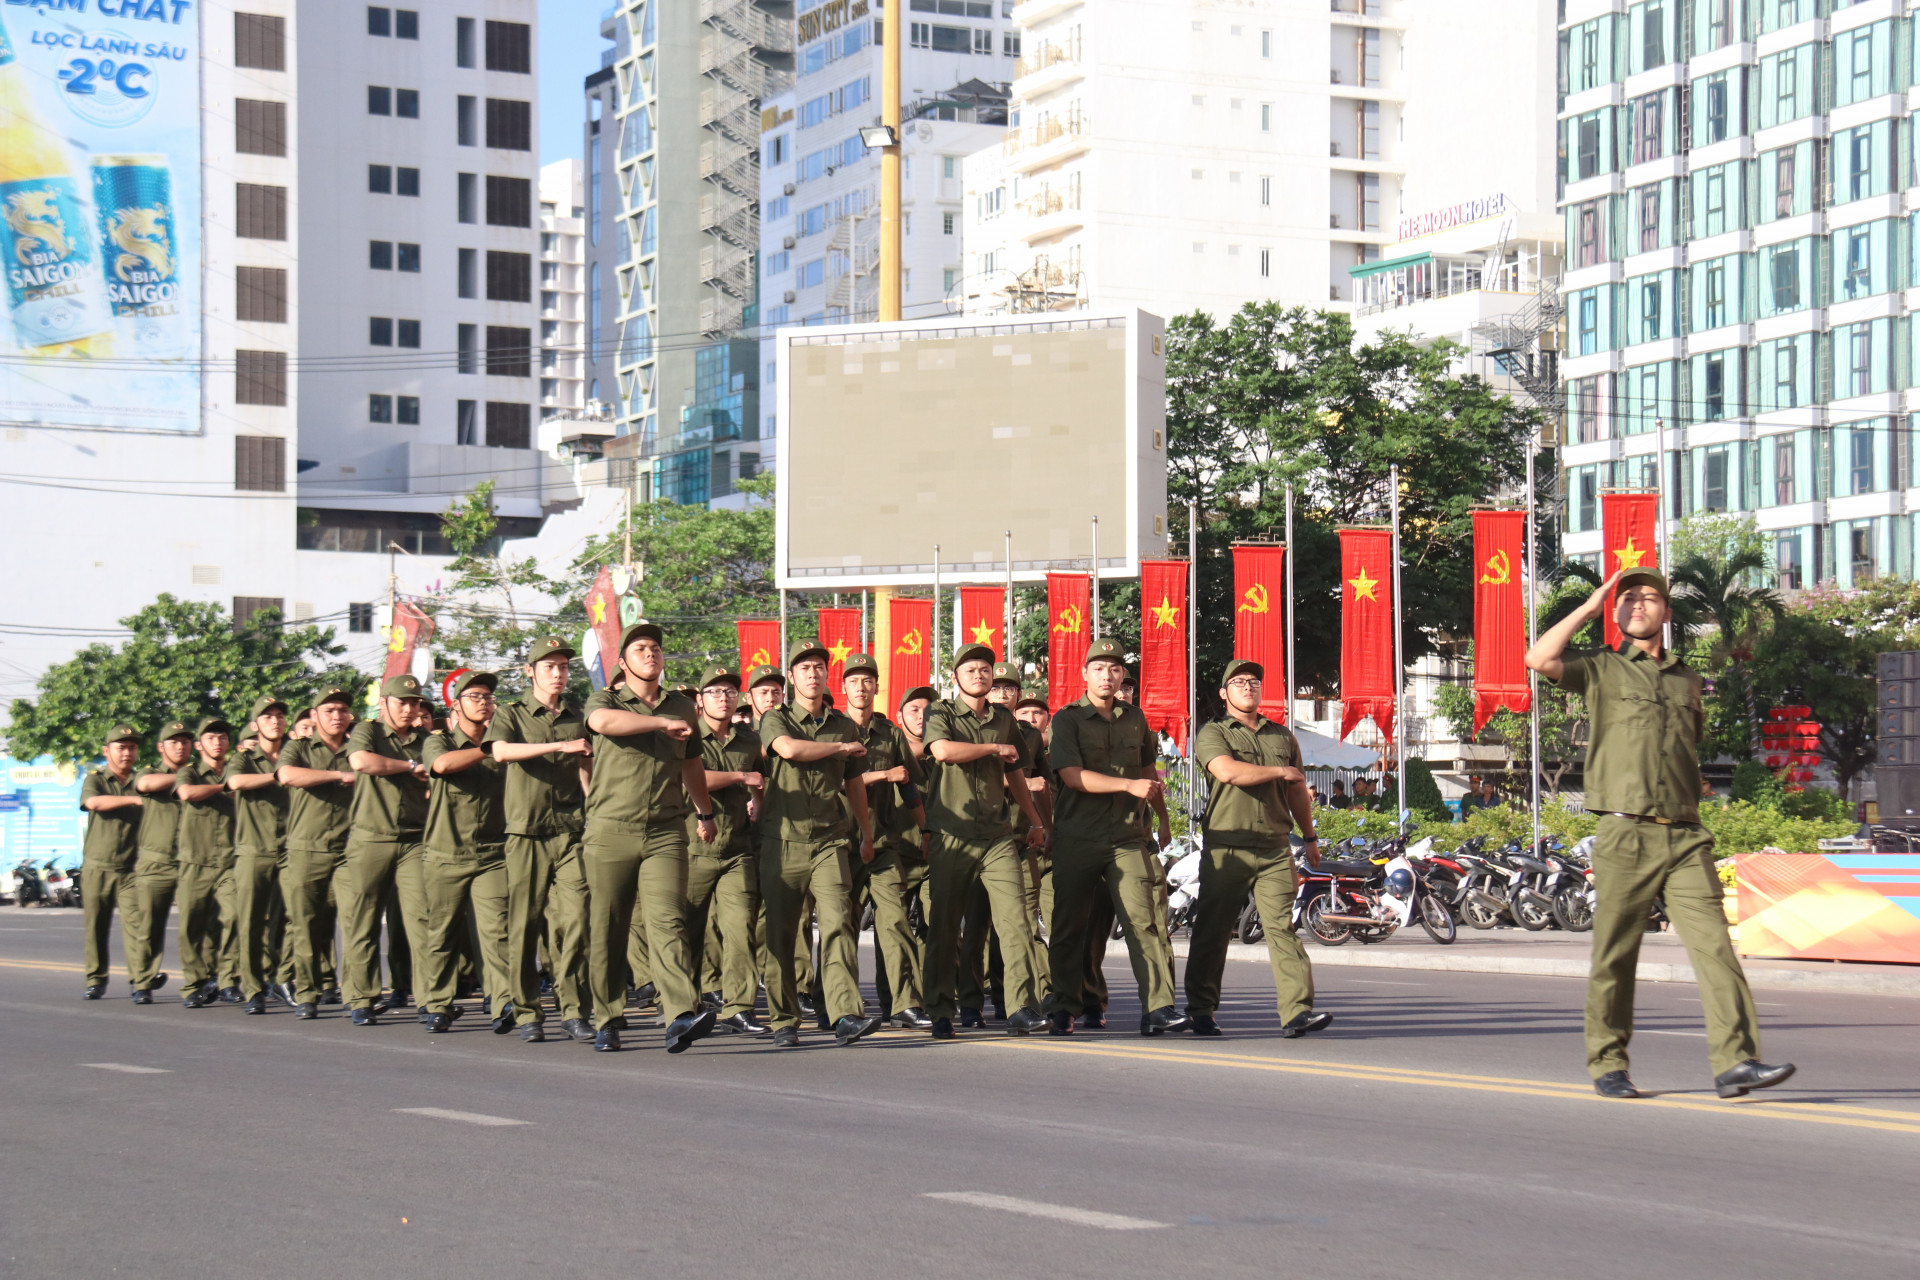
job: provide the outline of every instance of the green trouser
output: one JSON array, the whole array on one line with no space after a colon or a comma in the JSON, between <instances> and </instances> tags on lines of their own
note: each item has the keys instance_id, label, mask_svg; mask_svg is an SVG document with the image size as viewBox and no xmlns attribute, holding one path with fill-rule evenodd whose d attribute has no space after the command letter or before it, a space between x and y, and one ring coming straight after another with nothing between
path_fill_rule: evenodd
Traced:
<instances>
[{"instance_id":1,"label":"green trouser","mask_svg":"<svg viewBox=\"0 0 1920 1280\"><path fill-rule=\"evenodd\" d=\"M242 986L240 943L240 926L236 864L231 861L223 868L216 886L215 896L218 909L218 937L217 966L220 986L224 989Z\"/></svg>"},{"instance_id":2,"label":"green trouser","mask_svg":"<svg viewBox=\"0 0 1920 1280\"><path fill-rule=\"evenodd\" d=\"M853 910L849 846L845 836L819 841L785 841L769 835L763 838L759 855L759 882L765 913L766 967L764 971L771 1023L776 1027L799 1027L799 963L795 941L800 939L806 900L811 897L818 917L820 958L815 1000L822 1000L830 1022L865 1012L858 984L857 939L858 919Z\"/></svg>"},{"instance_id":3,"label":"green trouser","mask_svg":"<svg viewBox=\"0 0 1920 1280\"><path fill-rule=\"evenodd\" d=\"M904 1008L924 1008L924 935L931 912L928 866L922 851L916 846L909 852L896 852L901 861L901 875L904 881L904 896L909 908L917 898L920 908L920 923L918 927L909 927L911 970L914 980L913 1003L896 1002L890 988L889 965L877 965L875 985L881 1007L898 1010Z\"/></svg>"},{"instance_id":4,"label":"green trouser","mask_svg":"<svg viewBox=\"0 0 1920 1280\"><path fill-rule=\"evenodd\" d=\"M220 977L223 936L222 930L221 883L228 873L219 866L181 862L178 866L175 900L180 916L177 932L176 947L182 964L182 988L185 992Z\"/></svg>"},{"instance_id":5,"label":"green trouser","mask_svg":"<svg viewBox=\"0 0 1920 1280\"><path fill-rule=\"evenodd\" d=\"M274 873L274 889L266 937L267 949L267 970L270 980L291 989L294 977L293 953L288 925L286 857L283 852Z\"/></svg>"},{"instance_id":6,"label":"green trouser","mask_svg":"<svg viewBox=\"0 0 1920 1280\"><path fill-rule=\"evenodd\" d=\"M629 927L626 964L627 968L627 984L630 989L638 989L653 982L652 966L646 929L644 911L634 913Z\"/></svg>"},{"instance_id":7,"label":"green trouser","mask_svg":"<svg viewBox=\"0 0 1920 1280\"><path fill-rule=\"evenodd\" d=\"M1104 960L1115 922L1115 913L1112 896L1108 894L1097 894L1088 912L1086 944L1086 975L1082 995L1082 1011L1093 1010L1103 1014L1110 1002L1110 994L1104 971ZM1050 914L1050 956L1051 952L1051 930L1055 917Z\"/></svg>"},{"instance_id":8,"label":"green trouser","mask_svg":"<svg viewBox=\"0 0 1920 1280\"><path fill-rule=\"evenodd\" d=\"M1030 965L1035 975L1037 988L1044 1005L1051 992L1051 979L1045 930L1051 913L1043 908L1043 899L1050 899L1050 858L1029 848L1025 853L1025 875L1023 880L1026 917L1034 924L1031 930Z\"/></svg>"},{"instance_id":9,"label":"green trouser","mask_svg":"<svg viewBox=\"0 0 1920 1280\"><path fill-rule=\"evenodd\" d=\"M415 953L415 972L422 985L419 994L421 1007L436 1012L449 1012L454 1007L469 930L469 911L477 931L483 978L491 1016L498 1017L515 1007L507 972L509 940L509 896L504 847L483 846L469 856L425 852L421 864L427 911L425 948Z\"/></svg>"},{"instance_id":10,"label":"green trouser","mask_svg":"<svg viewBox=\"0 0 1920 1280\"><path fill-rule=\"evenodd\" d=\"M1265 933L1276 990L1278 1012L1283 1024L1313 1009L1314 989L1310 961L1292 923L1295 876L1291 851L1288 847L1261 849L1210 846L1203 852L1199 875L1199 891L1185 974L1188 1014L1213 1014L1219 1008L1221 987L1231 937L1250 890L1262 922L1268 922Z\"/></svg>"},{"instance_id":11,"label":"green trouser","mask_svg":"<svg viewBox=\"0 0 1920 1280\"><path fill-rule=\"evenodd\" d=\"M346 888L341 907L344 958L342 968L344 998L350 1008L370 1009L381 993L380 964L381 918L391 892L398 909L386 909L389 968L400 982L399 966L393 955L398 945L406 945L410 957L424 950L426 909L422 872L422 849L417 839L391 840L361 837L356 833L349 837L345 856ZM410 961L406 980L411 983Z\"/></svg>"},{"instance_id":12,"label":"green trouser","mask_svg":"<svg viewBox=\"0 0 1920 1280\"><path fill-rule=\"evenodd\" d=\"M178 886L178 867L172 855L142 851L138 854L133 874L133 896L138 914L128 940L127 964L131 986L137 991L153 988L162 954L166 927Z\"/></svg>"},{"instance_id":13,"label":"green trouser","mask_svg":"<svg viewBox=\"0 0 1920 1280\"><path fill-rule=\"evenodd\" d=\"M85 986L105 985L109 974L108 938L115 909L120 909L123 945L130 962L137 914L130 910L134 891L131 867L123 869L107 864L83 862L80 874L83 914Z\"/></svg>"},{"instance_id":14,"label":"green trouser","mask_svg":"<svg viewBox=\"0 0 1920 1280\"><path fill-rule=\"evenodd\" d=\"M344 852L290 848L282 880L288 917L287 934L297 1003L317 1003L324 992L336 989L339 978L335 963L335 941L340 903L350 897Z\"/></svg>"},{"instance_id":15,"label":"green trouser","mask_svg":"<svg viewBox=\"0 0 1920 1280\"><path fill-rule=\"evenodd\" d=\"M720 969L721 958L725 952L725 942L719 923L720 912L709 911L705 913L705 926L700 939L696 985L705 997L707 993L723 991L723 976ZM755 966L758 947L750 948L746 963L750 976L758 972ZM756 910L749 920L749 929L757 916L757 858L753 858L756 875L754 899ZM757 992L757 978L753 978L755 988ZM691 946L693 938L690 933L689 940ZM691 873L690 869L690 896L691 892Z\"/></svg>"},{"instance_id":16,"label":"green trouser","mask_svg":"<svg viewBox=\"0 0 1920 1280\"><path fill-rule=\"evenodd\" d=\"M689 959L694 972L704 979L697 989L722 991L724 1003L721 1018L754 1012L758 985L754 967L753 927L759 899L758 869L754 855L743 853L722 857L696 853L689 856L686 934L694 953ZM707 965L717 964L720 978L714 987L703 986ZM718 944L711 926L718 925Z\"/></svg>"},{"instance_id":17,"label":"green trouser","mask_svg":"<svg viewBox=\"0 0 1920 1280\"><path fill-rule=\"evenodd\" d=\"M1173 1005L1170 948L1155 911L1157 860L1148 841L1140 838L1117 845L1057 838L1053 852L1054 916L1051 922L1049 952L1056 1009L1079 1015L1085 1008L1089 964L1094 955L1104 954L1104 931L1091 954L1088 933L1098 899L1108 899L1122 926L1144 1013Z\"/></svg>"},{"instance_id":18,"label":"green trouser","mask_svg":"<svg viewBox=\"0 0 1920 1280\"><path fill-rule=\"evenodd\" d=\"M547 932L552 980L561 1019L573 1020L586 1018L585 969L588 894L578 833L566 832L541 837L509 835L504 846L508 903L508 976L518 1021L544 1022L538 963L543 924Z\"/></svg>"},{"instance_id":19,"label":"green trouser","mask_svg":"<svg viewBox=\"0 0 1920 1280\"><path fill-rule=\"evenodd\" d=\"M912 929L909 912L911 902L926 877L926 864L917 857L904 856L894 847L881 847L870 864L852 864L857 896L873 904L876 963L876 992L883 993L880 1011L889 1016L922 1006L922 959L920 941Z\"/></svg>"},{"instance_id":20,"label":"green trouser","mask_svg":"<svg viewBox=\"0 0 1920 1280\"><path fill-rule=\"evenodd\" d=\"M989 941L992 935L992 903L984 883L976 881L968 892L960 924L955 990L957 1006L980 1011L984 1009L989 993L1003 996L1004 973L996 981L989 953Z\"/></svg>"},{"instance_id":21,"label":"green trouser","mask_svg":"<svg viewBox=\"0 0 1920 1280\"><path fill-rule=\"evenodd\" d=\"M1713 1069L1717 1075L1759 1054L1756 1009L1741 966L1732 947L1723 904L1723 892L1712 860L1713 837L1697 824L1667 825L1604 814L1599 820L1592 862L1596 895L1590 977L1585 1010L1585 1038L1589 1071L1594 1078L1628 1067L1627 1047L1632 1031L1636 966L1653 898L1658 894L1688 953L1698 983Z\"/></svg>"},{"instance_id":22,"label":"green trouser","mask_svg":"<svg viewBox=\"0 0 1920 1280\"><path fill-rule=\"evenodd\" d=\"M926 1012L934 1018L953 1018L958 1011L959 969L962 959L958 935L975 886L985 887L994 928L1003 942L1005 1004L1011 1010L1038 1010L1039 980L1031 965L1031 938L1034 922L1027 916L1024 883L1026 878L1025 855L1011 835L984 844L935 832L929 858L931 905L925 963Z\"/></svg>"},{"instance_id":23,"label":"green trouser","mask_svg":"<svg viewBox=\"0 0 1920 1280\"><path fill-rule=\"evenodd\" d=\"M275 979L275 957L272 935L279 894L280 861L278 852L241 847L236 852L235 866L232 874L240 985L245 996L261 995Z\"/></svg>"},{"instance_id":24,"label":"green trouser","mask_svg":"<svg viewBox=\"0 0 1920 1280\"><path fill-rule=\"evenodd\" d=\"M595 1029L605 1029L624 1014L629 977L628 950L636 904L645 921L649 963L663 1013L670 1021L697 1010L698 996L690 969L687 936L688 837L684 820L676 819L648 823L642 832L588 828L581 852L588 890L587 980L593 1003Z\"/></svg>"},{"instance_id":25,"label":"green trouser","mask_svg":"<svg viewBox=\"0 0 1920 1280\"><path fill-rule=\"evenodd\" d=\"M387 943L385 956L388 985L395 994L412 994L414 990L413 956L425 939L425 913L423 879L417 861L424 847L416 844L416 853L402 860L380 899L375 937L384 929ZM401 886L406 879L414 882L418 914L403 906ZM373 988L379 990L379 963L376 957Z\"/></svg>"}]
</instances>

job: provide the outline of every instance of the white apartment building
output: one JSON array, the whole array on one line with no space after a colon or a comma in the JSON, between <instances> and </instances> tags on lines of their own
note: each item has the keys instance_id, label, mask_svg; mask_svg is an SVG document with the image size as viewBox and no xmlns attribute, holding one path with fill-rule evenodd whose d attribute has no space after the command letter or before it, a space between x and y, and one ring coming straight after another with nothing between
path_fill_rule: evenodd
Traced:
<instances>
[{"instance_id":1,"label":"white apartment building","mask_svg":"<svg viewBox=\"0 0 1920 1280\"><path fill-rule=\"evenodd\" d=\"M586 295L585 212L581 162L570 159L542 167L540 174L540 273L541 419L584 411L586 404L583 355L587 320Z\"/></svg>"}]
</instances>

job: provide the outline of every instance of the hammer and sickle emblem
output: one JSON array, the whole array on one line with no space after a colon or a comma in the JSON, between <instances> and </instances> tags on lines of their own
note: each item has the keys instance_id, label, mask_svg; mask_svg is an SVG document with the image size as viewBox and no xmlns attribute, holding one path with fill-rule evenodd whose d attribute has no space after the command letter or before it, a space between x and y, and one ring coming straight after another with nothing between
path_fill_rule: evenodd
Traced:
<instances>
[{"instance_id":1,"label":"hammer and sickle emblem","mask_svg":"<svg viewBox=\"0 0 1920 1280\"><path fill-rule=\"evenodd\" d=\"M1487 560L1484 572L1478 580L1480 584L1505 585L1511 583L1511 563L1506 551L1496 551Z\"/></svg>"},{"instance_id":2,"label":"hammer and sickle emblem","mask_svg":"<svg viewBox=\"0 0 1920 1280\"><path fill-rule=\"evenodd\" d=\"M1269 598L1266 586L1256 583L1245 591L1242 603L1237 607L1237 612L1247 612L1255 614L1264 614L1269 612Z\"/></svg>"}]
</instances>

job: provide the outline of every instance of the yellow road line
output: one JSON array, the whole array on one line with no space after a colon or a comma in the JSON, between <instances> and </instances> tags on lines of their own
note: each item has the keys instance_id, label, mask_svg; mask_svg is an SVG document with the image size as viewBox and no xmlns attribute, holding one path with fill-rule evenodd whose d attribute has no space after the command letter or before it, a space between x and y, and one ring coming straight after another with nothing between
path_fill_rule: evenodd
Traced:
<instances>
[{"instance_id":1,"label":"yellow road line","mask_svg":"<svg viewBox=\"0 0 1920 1280\"><path fill-rule=\"evenodd\" d=\"M84 965L50 962L0 959L0 967L29 969L34 970L58 972L85 973Z\"/></svg>"}]
</instances>

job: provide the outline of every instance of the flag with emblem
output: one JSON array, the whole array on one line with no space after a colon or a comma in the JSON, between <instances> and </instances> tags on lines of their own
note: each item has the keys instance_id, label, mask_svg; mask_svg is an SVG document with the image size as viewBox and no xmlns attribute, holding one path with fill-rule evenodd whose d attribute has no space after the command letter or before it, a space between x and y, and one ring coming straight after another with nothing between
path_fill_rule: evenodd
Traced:
<instances>
[{"instance_id":1,"label":"flag with emblem","mask_svg":"<svg viewBox=\"0 0 1920 1280\"><path fill-rule=\"evenodd\" d=\"M1522 587L1526 514L1522 511L1474 511L1474 731L1476 735L1501 707L1525 715L1531 707L1531 690L1523 658L1527 645L1526 599Z\"/></svg>"},{"instance_id":2,"label":"flag with emblem","mask_svg":"<svg viewBox=\"0 0 1920 1280\"><path fill-rule=\"evenodd\" d=\"M1603 581L1624 568L1659 568L1657 549L1658 495L1654 493L1608 493L1601 496L1603 536L1603 552L1600 573ZM1615 612L1610 602L1604 617L1604 639L1608 648L1617 648L1624 639L1617 625Z\"/></svg>"},{"instance_id":3,"label":"flag with emblem","mask_svg":"<svg viewBox=\"0 0 1920 1280\"><path fill-rule=\"evenodd\" d=\"M1379 731L1389 739L1393 736L1395 711L1394 640L1395 607L1392 597L1392 532L1384 528L1340 529L1342 577L1341 696L1343 708L1340 736L1344 740L1362 720L1371 717Z\"/></svg>"},{"instance_id":4,"label":"flag with emblem","mask_svg":"<svg viewBox=\"0 0 1920 1280\"><path fill-rule=\"evenodd\" d=\"M1184 748L1189 707L1188 670L1188 560L1141 560L1140 676L1139 683L1140 707L1153 731L1166 733Z\"/></svg>"},{"instance_id":5,"label":"flag with emblem","mask_svg":"<svg viewBox=\"0 0 1920 1280\"><path fill-rule=\"evenodd\" d=\"M383 679L408 674L411 670L415 649L430 640L435 630L434 621L412 602L403 600L396 603L390 629Z\"/></svg>"},{"instance_id":6,"label":"flag with emblem","mask_svg":"<svg viewBox=\"0 0 1920 1280\"><path fill-rule=\"evenodd\" d=\"M911 689L931 683L931 632L933 617L933 601L929 599L892 597L887 602L891 651L887 656L889 697L896 699Z\"/></svg>"},{"instance_id":7,"label":"flag with emblem","mask_svg":"<svg viewBox=\"0 0 1920 1280\"><path fill-rule=\"evenodd\" d=\"M782 660L779 654L780 624L777 619L764 620L738 620L736 624L739 652L739 674L743 682L750 680L753 669L763 665L782 666Z\"/></svg>"},{"instance_id":8,"label":"flag with emblem","mask_svg":"<svg viewBox=\"0 0 1920 1280\"><path fill-rule=\"evenodd\" d=\"M978 643L990 646L998 659L1005 656L1005 615L1006 595L1004 587L964 586L958 590L960 619L954 647L956 652L961 645Z\"/></svg>"},{"instance_id":9,"label":"flag with emblem","mask_svg":"<svg viewBox=\"0 0 1920 1280\"><path fill-rule=\"evenodd\" d=\"M1234 582L1234 629L1233 658L1258 662L1264 670L1259 714L1276 723L1285 724L1288 710L1285 642L1286 638L1285 545L1242 544L1233 546Z\"/></svg>"},{"instance_id":10,"label":"flag with emblem","mask_svg":"<svg viewBox=\"0 0 1920 1280\"><path fill-rule=\"evenodd\" d=\"M1046 575L1049 625L1047 678L1049 709L1055 713L1079 699L1085 692L1084 670L1090 639L1090 575L1050 573Z\"/></svg>"},{"instance_id":11,"label":"flag with emblem","mask_svg":"<svg viewBox=\"0 0 1920 1280\"><path fill-rule=\"evenodd\" d=\"M845 662L848 657L862 650L861 631L861 612L860 608L831 607L818 610L817 640L829 653L828 688L837 695L842 686Z\"/></svg>"},{"instance_id":12,"label":"flag with emblem","mask_svg":"<svg viewBox=\"0 0 1920 1280\"><path fill-rule=\"evenodd\" d=\"M613 586L611 568L603 565L584 599L588 623L598 642L600 688L604 687L620 664L619 643L621 632L620 599Z\"/></svg>"}]
</instances>

